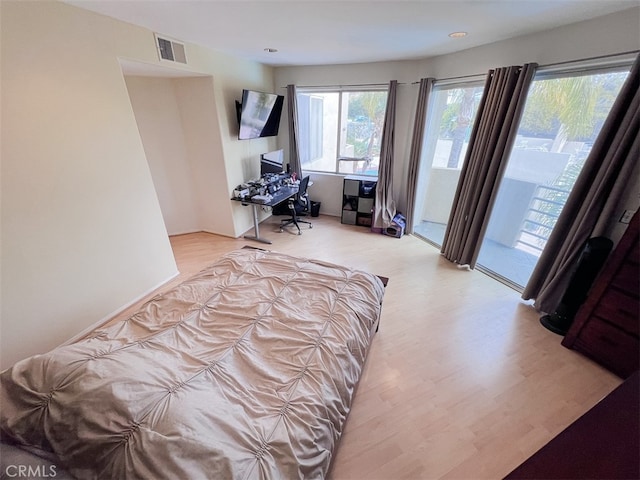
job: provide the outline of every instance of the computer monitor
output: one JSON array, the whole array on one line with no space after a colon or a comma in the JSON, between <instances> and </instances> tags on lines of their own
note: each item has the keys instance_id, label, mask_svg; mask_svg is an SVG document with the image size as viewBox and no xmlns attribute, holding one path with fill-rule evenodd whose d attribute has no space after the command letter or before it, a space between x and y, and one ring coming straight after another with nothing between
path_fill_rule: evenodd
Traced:
<instances>
[{"instance_id":1,"label":"computer monitor","mask_svg":"<svg viewBox=\"0 0 640 480\"><path fill-rule=\"evenodd\" d=\"M284 170L283 165L284 155L284 151L281 149L274 151L265 153L261 155L261 176L269 173L276 174L282 173Z\"/></svg>"}]
</instances>

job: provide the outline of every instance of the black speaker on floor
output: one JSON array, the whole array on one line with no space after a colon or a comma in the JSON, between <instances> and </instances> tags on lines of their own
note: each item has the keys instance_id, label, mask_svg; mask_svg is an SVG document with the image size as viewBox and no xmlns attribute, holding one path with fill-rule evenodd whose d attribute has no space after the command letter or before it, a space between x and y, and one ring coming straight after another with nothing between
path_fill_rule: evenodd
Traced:
<instances>
[{"instance_id":1,"label":"black speaker on floor","mask_svg":"<svg viewBox=\"0 0 640 480\"><path fill-rule=\"evenodd\" d=\"M540 323L549 330L560 335L565 335L569 329L579 308L585 300L592 285L605 262L614 244L610 239L603 237L593 237L586 242L578 261L578 265L563 296L559 306L554 313L540 317Z\"/></svg>"}]
</instances>

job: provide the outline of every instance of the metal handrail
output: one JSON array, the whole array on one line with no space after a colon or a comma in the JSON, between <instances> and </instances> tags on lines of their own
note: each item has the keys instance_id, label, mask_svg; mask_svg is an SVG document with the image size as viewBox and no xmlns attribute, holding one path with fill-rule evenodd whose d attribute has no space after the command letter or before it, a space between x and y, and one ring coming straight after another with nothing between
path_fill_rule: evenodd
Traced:
<instances>
[{"instance_id":1,"label":"metal handrail","mask_svg":"<svg viewBox=\"0 0 640 480\"><path fill-rule=\"evenodd\" d=\"M516 243L526 246L541 253L548 240L551 232L559 215L553 212L548 212L540 209L540 204L535 209L532 205L536 203L541 203L552 206L558 206L563 207L566 203L545 198L543 191L557 192L569 195L570 191L561 187L544 185L538 185L530 203L530 206L522 222ZM524 240L526 236L533 237L541 240L538 245L533 244ZM526 229L526 223L538 227L530 230ZM544 219L548 219L550 225L543 223Z\"/></svg>"}]
</instances>

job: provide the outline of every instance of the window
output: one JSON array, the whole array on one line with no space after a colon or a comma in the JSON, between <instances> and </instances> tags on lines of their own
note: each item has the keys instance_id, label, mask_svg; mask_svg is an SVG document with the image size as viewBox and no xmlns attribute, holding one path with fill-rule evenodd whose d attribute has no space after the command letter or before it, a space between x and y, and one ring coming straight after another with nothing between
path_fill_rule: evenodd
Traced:
<instances>
[{"instance_id":1,"label":"window","mask_svg":"<svg viewBox=\"0 0 640 480\"><path fill-rule=\"evenodd\" d=\"M478 268L520 291L526 284L551 233L601 128L628 73L629 67L622 69L575 72L562 72L551 75L542 71L537 74L530 88L515 142L503 176L478 258Z\"/></svg>"},{"instance_id":2,"label":"window","mask_svg":"<svg viewBox=\"0 0 640 480\"><path fill-rule=\"evenodd\" d=\"M483 92L483 80L477 82L439 86L436 84L429 100L429 110L427 114L426 134L420 168L420 175L414 215L414 233L436 245L441 246L465 156L473 124Z\"/></svg>"},{"instance_id":3,"label":"window","mask_svg":"<svg viewBox=\"0 0 640 480\"><path fill-rule=\"evenodd\" d=\"M299 149L302 168L307 171L378 176L381 134L383 129L387 97L387 89L360 91L304 89L299 87L297 96L299 135Z\"/></svg>"},{"instance_id":4,"label":"window","mask_svg":"<svg viewBox=\"0 0 640 480\"><path fill-rule=\"evenodd\" d=\"M513 148L510 154L484 236L477 262L478 269L520 291L527 282L550 235L590 151L630 69L630 62L621 61L610 62L608 67L593 65L562 70L539 70L531 85ZM483 92L483 79L476 82L435 85L429 101L423 151L417 187L413 229L415 234L440 247L443 241L477 109Z\"/></svg>"}]
</instances>

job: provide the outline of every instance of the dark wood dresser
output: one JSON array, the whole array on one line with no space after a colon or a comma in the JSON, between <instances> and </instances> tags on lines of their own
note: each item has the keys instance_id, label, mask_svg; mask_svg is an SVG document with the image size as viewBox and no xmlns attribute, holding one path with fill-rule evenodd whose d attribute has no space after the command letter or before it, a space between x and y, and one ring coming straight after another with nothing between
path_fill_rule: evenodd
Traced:
<instances>
[{"instance_id":1,"label":"dark wood dresser","mask_svg":"<svg viewBox=\"0 0 640 480\"><path fill-rule=\"evenodd\" d=\"M577 313L574 321L562 342L564 346L584 354L622 378L626 378L640 368L640 345L639 341L640 319L640 277L639 214L636 212L624 235L610 256L593 286L586 300Z\"/></svg>"},{"instance_id":2,"label":"dark wood dresser","mask_svg":"<svg viewBox=\"0 0 640 480\"><path fill-rule=\"evenodd\" d=\"M504 478L511 480L522 479L569 480L636 479L640 478L640 398L640 377L636 372L597 404Z\"/></svg>"}]
</instances>

